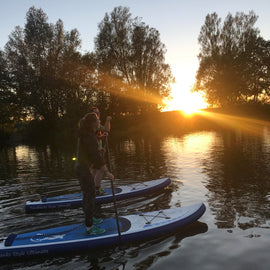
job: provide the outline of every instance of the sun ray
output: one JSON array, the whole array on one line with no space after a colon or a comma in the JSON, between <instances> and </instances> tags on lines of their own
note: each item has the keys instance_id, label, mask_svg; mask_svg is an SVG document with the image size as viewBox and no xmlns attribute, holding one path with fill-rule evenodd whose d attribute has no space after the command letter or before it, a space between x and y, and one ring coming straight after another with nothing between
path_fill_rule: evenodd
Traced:
<instances>
[{"instance_id":1,"label":"sun ray","mask_svg":"<svg viewBox=\"0 0 270 270\"><path fill-rule=\"evenodd\" d=\"M201 110L199 114L211 120L224 127L227 127L236 129L241 130L246 133L252 133L250 134L260 135L261 133L262 127L266 126L270 128L270 121L256 119L247 117L230 115L221 113L212 112Z\"/></svg>"},{"instance_id":2,"label":"sun ray","mask_svg":"<svg viewBox=\"0 0 270 270\"><path fill-rule=\"evenodd\" d=\"M150 88L144 87L133 86L118 79L106 74L99 71L99 89L102 91L106 92L127 98L143 102L157 104L161 106L164 105L163 99L159 94L155 94ZM86 83L88 82L84 83L84 87L89 87L93 88L92 82L88 83ZM81 68L85 68L89 70L86 66ZM93 70L92 73L94 72Z\"/></svg>"}]
</instances>

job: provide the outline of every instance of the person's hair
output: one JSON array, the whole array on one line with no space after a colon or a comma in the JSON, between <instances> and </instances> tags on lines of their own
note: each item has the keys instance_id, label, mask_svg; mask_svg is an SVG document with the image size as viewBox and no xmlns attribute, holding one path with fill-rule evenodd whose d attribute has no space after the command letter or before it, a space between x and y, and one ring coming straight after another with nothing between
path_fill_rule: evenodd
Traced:
<instances>
[{"instance_id":1,"label":"person's hair","mask_svg":"<svg viewBox=\"0 0 270 270\"><path fill-rule=\"evenodd\" d=\"M91 131L93 131L95 124L97 120L97 116L96 113L92 112L91 113L87 113L79 122L79 130L80 134Z\"/></svg>"},{"instance_id":2,"label":"person's hair","mask_svg":"<svg viewBox=\"0 0 270 270\"><path fill-rule=\"evenodd\" d=\"M100 117L100 113L98 107L95 107L95 106L91 108L90 112L96 113L98 117Z\"/></svg>"}]
</instances>

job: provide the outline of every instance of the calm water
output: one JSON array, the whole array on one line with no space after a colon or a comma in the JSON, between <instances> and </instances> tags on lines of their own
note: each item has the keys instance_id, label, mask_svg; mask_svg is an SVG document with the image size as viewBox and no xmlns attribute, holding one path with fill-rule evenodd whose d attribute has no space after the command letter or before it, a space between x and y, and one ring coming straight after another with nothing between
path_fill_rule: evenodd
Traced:
<instances>
[{"instance_id":1,"label":"calm water","mask_svg":"<svg viewBox=\"0 0 270 270\"><path fill-rule=\"evenodd\" d=\"M178 206L183 206L203 201L208 209L199 221L171 235L139 243L125 245L123 251L116 247L94 251L50 257L32 259L25 261L13 261L0 266L1 269L153 269L198 269L203 270L230 269L261 270L270 268L270 127L262 126L253 133L245 134L239 130L207 131L165 137L128 139L110 143L111 158L114 172L117 179L115 186L170 176L172 184L166 191L151 197L137 198L117 203L119 215L122 215ZM68 209L57 212L25 214L23 206L25 201L39 198L41 194L52 196L80 191L78 183L73 174L73 146L69 146L69 150L50 146L40 147L20 145L1 149L0 160L0 212L1 216L0 231L0 238L12 233L17 233L83 222L82 209ZM101 212L104 218L114 215L113 204L102 205ZM103 186L110 186L109 182L105 180Z\"/></svg>"}]
</instances>

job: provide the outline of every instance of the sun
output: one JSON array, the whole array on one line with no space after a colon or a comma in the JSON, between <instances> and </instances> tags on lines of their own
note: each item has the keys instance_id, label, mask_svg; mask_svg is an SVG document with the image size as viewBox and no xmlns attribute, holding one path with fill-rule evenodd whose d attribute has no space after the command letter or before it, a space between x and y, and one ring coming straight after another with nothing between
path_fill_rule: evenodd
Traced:
<instances>
[{"instance_id":1,"label":"sun","mask_svg":"<svg viewBox=\"0 0 270 270\"><path fill-rule=\"evenodd\" d=\"M171 96L163 102L166 104L165 107L163 111L181 110L182 111L186 114L191 114L197 112L201 109L202 109L206 108L208 104L205 102L201 94L197 92L192 93L188 90L182 90L179 86L175 85L172 89Z\"/></svg>"}]
</instances>

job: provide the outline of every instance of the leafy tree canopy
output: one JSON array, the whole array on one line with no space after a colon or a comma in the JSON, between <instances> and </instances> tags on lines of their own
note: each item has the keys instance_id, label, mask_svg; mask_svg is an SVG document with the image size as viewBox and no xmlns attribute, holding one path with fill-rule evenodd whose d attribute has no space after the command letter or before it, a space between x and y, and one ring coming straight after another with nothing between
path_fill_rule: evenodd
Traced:
<instances>
[{"instance_id":1,"label":"leafy tree canopy","mask_svg":"<svg viewBox=\"0 0 270 270\"><path fill-rule=\"evenodd\" d=\"M168 96L170 92L170 84L174 79L171 73L170 66L165 63L165 55L166 51L165 46L161 41L159 32L155 29L148 26L138 18L132 18L128 8L119 6L115 8L110 14L105 14L104 18L99 25L99 32L95 40L95 52L97 56L98 66L99 71L104 90L113 93L112 101L118 105L118 110L133 113L142 111L156 110L158 106L162 103L162 98Z\"/></svg>"},{"instance_id":2,"label":"leafy tree canopy","mask_svg":"<svg viewBox=\"0 0 270 270\"><path fill-rule=\"evenodd\" d=\"M8 68L12 77L13 85L13 90L16 95L18 104L25 110L31 113L34 118L41 117L52 124L67 111L67 105L70 99L74 96L74 92L78 87L77 82L79 74L78 71L80 55L77 51L80 45L79 33L75 28L67 33L64 29L63 23L60 19L54 24L50 24L46 15L42 10L31 7L26 15L26 23L24 28L17 26L9 37L9 40L5 47L7 58Z\"/></svg>"},{"instance_id":3,"label":"leafy tree canopy","mask_svg":"<svg viewBox=\"0 0 270 270\"><path fill-rule=\"evenodd\" d=\"M264 41L259 35L259 30L255 26L258 16L252 11L247 14L237 12L235 16L229 13L225 19L222 26L221 20L215 12L206 16L205 22L201 29L198 40L201 47L199 57L200 65L197 74L196 91L204 91L206 97L209 104L220 106L225 106L237 103L244 103L252 101L259 102L265 101L269 92L269 42Z\"/></svg>"}]
</instances>

